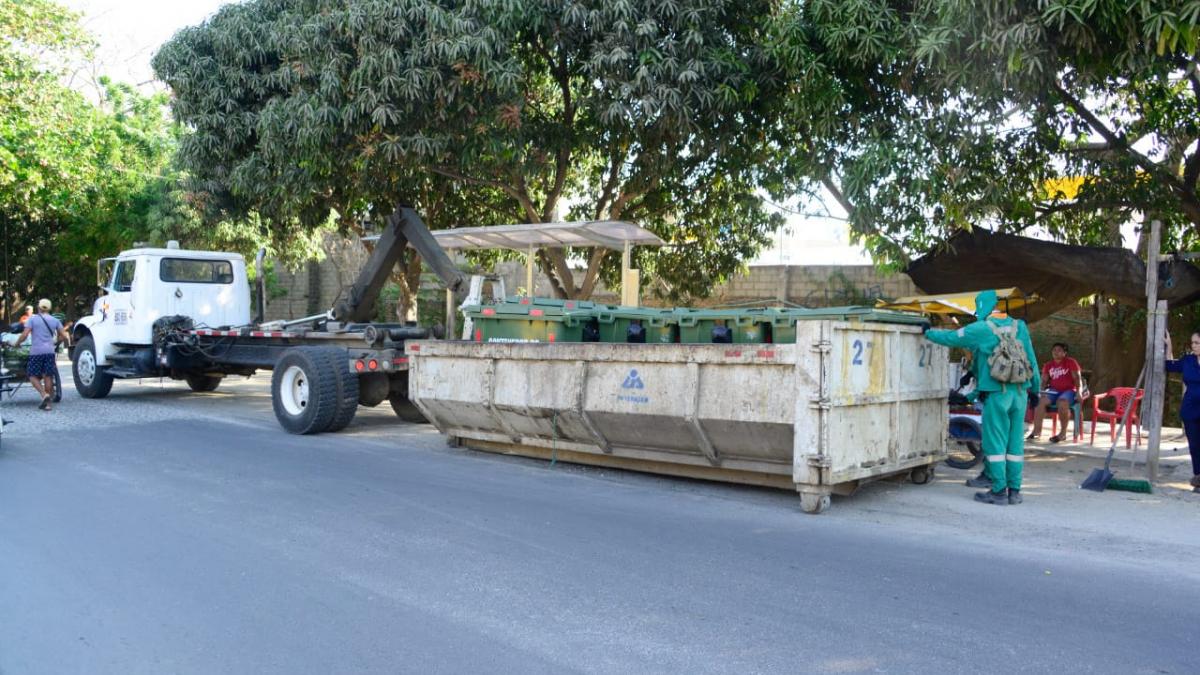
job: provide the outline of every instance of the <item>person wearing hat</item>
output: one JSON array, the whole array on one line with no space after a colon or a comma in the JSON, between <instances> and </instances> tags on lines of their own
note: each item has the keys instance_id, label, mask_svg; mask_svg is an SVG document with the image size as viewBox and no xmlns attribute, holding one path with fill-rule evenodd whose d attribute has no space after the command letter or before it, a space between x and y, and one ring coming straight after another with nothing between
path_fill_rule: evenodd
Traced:
<instances>
[{"instance_id":1,"label":"person wearing hat","mask_svg":"<svg viewBox=\"0 0 1200 675\"><path fill-rule=\"evenodd\" d=\"M1041 380L1034 351L1026 324L997 311L998 299L995 290L984 290L975 297L977 321L957 330L930 330L927 323L923 326L927 339L937 344L972 350L977 366L973 369L984 404L982 419L982 447L986 460L986 472L991 481L991 490L975 494L976 501L995 505L1020 504L1024 501L1021 495L1024 455L1024 421L1028 391L1040 391Z\"/></svg>"},{"instance_id":2,"label":"person wearing hat","mask_svg":"<svg viewBox=\"0 0 1200 675\"><path fill-rule=\"evenodd\" d=\"M69 344L70 338L60 321L49 314L52 304L49 299L41 299L38 303L38 313L27 320L19 343L28 337L32 338L27 369L27 375L31 384L42 398L39 408L43 410L50 410L54 392L54 375L57 369L55 358L56 343L60 340Z\"/></svg>"}]
</instances>

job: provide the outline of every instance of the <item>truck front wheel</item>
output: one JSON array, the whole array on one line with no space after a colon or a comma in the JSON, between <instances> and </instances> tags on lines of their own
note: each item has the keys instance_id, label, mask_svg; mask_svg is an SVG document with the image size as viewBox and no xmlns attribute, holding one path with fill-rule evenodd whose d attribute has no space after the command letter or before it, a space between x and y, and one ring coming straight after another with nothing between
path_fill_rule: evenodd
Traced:
<instances>
[{"instance_id":1,"label":"truck front wheel","mask_svg":"<svg viewBox=\"0 0 1200 675\"><path fill-rule=\"evenodd\" d=\"M106 372L98 364L94 339L90 336L85 336L76 343L73 353L72 370L74 384L81 397L95 399L104 398L111 390L113 383L113 377Z\"/></svg>"},{"instance_id":2,"label":"truck front wheel","mask_svg":"<svg viewBox=\"0 0 1200 675\"><path fill-rule=\"evenodd\" d=\"M330 425L338 408L337 375L326 351L320 348L302 347L287 350L275 365L272 376L272 400L275 416L282 427L291 434L311 434L325 431Z\"/></svg>"}]
</instances>

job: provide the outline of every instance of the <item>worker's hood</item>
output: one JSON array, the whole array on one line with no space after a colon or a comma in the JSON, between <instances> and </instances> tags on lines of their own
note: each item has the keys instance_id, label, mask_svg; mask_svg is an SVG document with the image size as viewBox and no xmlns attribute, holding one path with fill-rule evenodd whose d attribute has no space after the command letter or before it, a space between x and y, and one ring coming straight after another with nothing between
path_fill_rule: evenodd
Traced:
<instances>
[{"instance_id":1,"label":"worker's hood","mask_svg":"<svg viewBox=\"0 0 1200 675\"><path fill-rule=\"evenodd\" d=\"M975 313L977 319L982 320L987 318L994 310L998 303L998 296L996 290L986 290L980 292L975 299L976 312Z\"/></svg>"}]
</instances>

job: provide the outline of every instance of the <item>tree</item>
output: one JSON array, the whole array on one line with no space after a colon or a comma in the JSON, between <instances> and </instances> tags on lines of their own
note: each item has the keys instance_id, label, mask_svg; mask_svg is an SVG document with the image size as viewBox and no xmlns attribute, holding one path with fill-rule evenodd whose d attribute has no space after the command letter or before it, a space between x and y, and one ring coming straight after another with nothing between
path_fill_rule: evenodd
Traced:
<instances>
[{"instance_id":1,"label":"tree","mask_svg":"<svg viewBox=\"0 0 1200 675\"><path fill-rule=\"evenodd\" d=\"M893 261L944 239L958 228L978 226L1016 233L1037 226L1068 242L1112 245L1115 226L1137 213L1152 214L1167 223L1168 245L1189 245L1200 232L1200 202L1198 198L1200 119L1200 1L1053 0L1026 2L941 0L913 3L874 0L812 0L793 11L791 30L806 37L826 78L818 86L839 92L844 124L837 128L833 167L857 232L903 246L874 246L878 255Z\"/></svg>"},{"instance_id":2,"label":"tree","mask_svg":"<svg viewBox=\"0 0 1200 675\"><path fill-rule=\"evenodd\" d=\"M142 96L129 86L100 78L100 100L96 103L64 84L69 75L65 65L87 57L91 41L78 25L78 16L48 0L0 0L0 30L11 39L0 44L0 233L4 240L5 305L12 313L32 298L49 297L69 313L88 306L94 295L95 261L155 232L155 215L175 178L169 169L178 130L166 114L166 96Z\"/></svg>"},{"instance_id":3,"label":"tree","mask_svg":"<svg viewBox=\"0 0 1200 675\"><path fill-rule=\"evenodd\" d=\"M1121 247L1119 226L1139 214L1164 220L1166 249L1193 247L1200 232L1197 185L1200 174L1200 57L1200 1L1045 0L1038 2L935 0L913 3L878 0L813 0L792 5L781 44L806 55L811 83L800 95L833 102L817 112L810 124L827 124L821 156L857 233L866 238L878 260L906 265L913 254L934 249L945 251L938 263L954 265L955 249L943 245L959 230L977 228L1016 233L1039 229L1067 243ZM992 281L1043 274L1049 280L1061 265L1053 245L1032 247L1019 242L1007 257L993 246L958 261L958 271L990 269ZM1111 347L1098 365L1124 367L1124 372L1110 372L1096 384L1130 382L1137 373L1137 360L1115 358L1126 346L1112 336L1130 334L1128 313L1100 299L1097 343ZM1119 271L1102 266L1110 252L1096 250L1092 267L1114 275L1096 284L1128 299L1137 280L1114 281L1140 265L1125 258ZM1062 285L1088 293L1074 278ZM912 271L928 274L933 268L925 263Z\"/></svg>"},{"instance_id":4,"label":"tree","mask_svg":"<svg viewBox=\"0 0 1200 675\"><path fill-rule=\"evenodd\" d=\"M174 94L174 114L194 131L182 142L182 158L212 219L259 212L279 238L305 231L336 213L344 228L384 215L400 200L419 206L432 227L550 221L563 214L576 219L630 219L651 228L672 245L663 251L638 250L639 265L668 282L668 297L702 294L769 241L782 219L764 206L763 192L780 199L793 188L777 166L784 153L771 134L788 87L764 45L773 4L768 0L616 0L600 3L527 0L444 4L423 0L255 0L225 7L203 25L182 30L156 54L152 66ZM562 296L588 296L601 275L616 280L617 258L600 250L544 250L537 261ZM582 255L587 267L581 279L567 264L573 254Z\"/></svg>"}]
</instances>

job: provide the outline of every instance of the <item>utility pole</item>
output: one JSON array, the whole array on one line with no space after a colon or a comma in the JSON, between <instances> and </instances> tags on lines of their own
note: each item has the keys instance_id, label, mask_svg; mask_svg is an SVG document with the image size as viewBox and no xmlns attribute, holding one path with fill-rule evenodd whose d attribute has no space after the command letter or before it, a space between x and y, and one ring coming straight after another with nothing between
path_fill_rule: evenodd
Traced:
<instances>
[{"instance_id":1,"label":"utility pole","mask_svg":"<svg viewBox=\"0 0 1200 675\"><path fill-rule=\"evenodd\" d=\"M1143 418L1149 427L1149 437L1147 443L1147 477L1151 480L1157 480L1165 386L1164 339L1167 322L1167 302L1157 300L1159 254L1161 246L1161 221L1156 219L1151 222L1150 238L1147 249L1146 288L1147 295L1146 382L1144 414Z\"/></svg>"}]
</instances>

